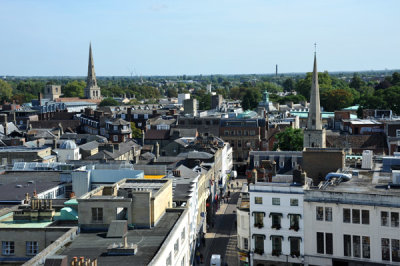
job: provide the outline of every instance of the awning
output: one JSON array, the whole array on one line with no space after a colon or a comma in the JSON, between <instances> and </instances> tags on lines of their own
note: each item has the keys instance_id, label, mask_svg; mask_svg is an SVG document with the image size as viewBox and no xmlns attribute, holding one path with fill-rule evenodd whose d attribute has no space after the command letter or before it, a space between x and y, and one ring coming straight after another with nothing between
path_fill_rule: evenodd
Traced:
<instances>
[{"instance_id":1,"label":"awning","mask_svg":"<svg viewBox=\"0 0 400 266\"><path fill-rule=\"evenodd\" d=\"M283 241L284 237L280 235L270 235L270 240L274 237L278 237L282 239Z\"/></svg>"},{"instance_id":2,"label":"awning","mask_svg":"<svg viewBox=\"0 0 400 266\"><path fill-rule=\"evenodd\" d=\"M282 217L284 215L281 213L271 212L269 215L270 218L272 215L277 215Z\"/></svg>"},{"instance_id":3,"label":"awning","mask_svg":"<svg viewBox=\"0 0 400 266\"><path fill-rule=\"evenodd\" d=\"M252 211L252 216L254 216L254 213L262 213L265 218L266 214L265 212L260 212L254 211L253 213Z\"/></svg>"},{"instance_id":4,"label":"awning","mask_svg":"<svg viewBox=\"0 0 400 266\"><path fill-rule=\"evenodd\" d=\"M254 237L258 236L262 236L265 241L266 237L267 236L260 234L253 234L252 237L254 240Z\"/></svg>"},{"instance_id":5,"label":"awning","mask_svg":"<svg viewBox=\"0 0 400 266\"><path fill-rule=\"evenodd\" d=\"M301 219L302 215L300 214L290 213L289 212L288 217L291 216L299 216Z\"/></svg>"}]
</instances>

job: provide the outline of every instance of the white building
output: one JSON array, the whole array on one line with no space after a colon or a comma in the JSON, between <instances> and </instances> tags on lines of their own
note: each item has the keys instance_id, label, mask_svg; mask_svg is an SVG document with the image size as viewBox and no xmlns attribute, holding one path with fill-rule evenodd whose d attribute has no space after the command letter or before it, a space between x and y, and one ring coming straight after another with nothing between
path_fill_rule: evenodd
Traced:
<instances>
[{"instance_id":1,"label":"white building","mask_svg":"<svg viewBox=\"0 0 400 266\"><path fill-rule=\"evenodd\" d=\"M188 93L181 93L183 94L178 94L178 104L183 105L184 100L189 99L190 99L190 94Z\"/></svg>"},{"instance_id":2,"label":"white building","mask_svg":"<svg viewBox=\"0 0 400 266\"><path fill-rule=\"evenodd\" d=\"M250 236L250 202L247 183L243 183L242 189L237 205L236 211L237 231L237 247L239 251L239 256L240 266L248 265L249 261L249 250L250 244L249 246Z\"/></svg>"},{"instance_id":3,"label":"white building","mask_svg":"<svg viewBox=\"0 0 400 266\"><path fill-rule=\"evenodd\" d=\"M362 174L358 177L354 177L349 181L327 186L324 190L314 189L305 191L304 200L304 221L307 226L304 231L305 237L305 265L334 265L340 263L340 265L400 265L400 229L399 224L400 202L400 190L391 188L390 186L397 188L398 184L387 185L390 181L390 174L377 173L371 178L372 173Z\"/></svg>"},{"instance_id":4,"label":"white building","mask_svg":"<svg viewBox=\"0 0 400 266\"><path fill-rule=\"evenodd\" d=\"M304 192L302 187L295 186L285 183L269 183L259 182L250 185L249 189L250 205L250 234L251 238L250 245L250 255L253 265L266 265L283 263L302 263L304 252L304 231L303 202Z\"/></svg>"},{"instance_id":5,"label":"white building","mask_svg":"<svg viewBox=\"0 0 400 266\"><path fill-rule=\"evenodd\" d=\"M73 160L79 160L81 159L81 155L79 151L79 147L76 145L74 141L70 140L66 140L61 144L59 149L56 149L58 162L60 162L65 163L66 161Z\"/></svg>"}]
</instances>

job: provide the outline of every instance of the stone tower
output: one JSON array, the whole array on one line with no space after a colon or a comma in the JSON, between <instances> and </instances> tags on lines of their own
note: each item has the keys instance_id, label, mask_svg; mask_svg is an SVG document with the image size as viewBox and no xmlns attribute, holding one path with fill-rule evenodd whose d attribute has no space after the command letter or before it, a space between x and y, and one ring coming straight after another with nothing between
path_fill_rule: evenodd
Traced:
<instances>
[{"instance_id":1,"label":"stone tower","mask_svg":"<svg viewBox=\"0 0 400 266\"><path fill-rule=\"evenodd\" d=\"M89 58L88 67L87 84L86 88L84 90L85 98L88 99L101 99L101 92L100 87L98 87L94 68L94 64L93 60L91 44L90 43L89 50Z\"/></svg>"},{"instance_id":2,"label":"stone tower","mask_svg":"<svg viewBox=\"0 0 400 266\"><path fill-rule=\"evenodd\" d=\"M306 149L306 147L313 147L326 148L326 134L325 129L322 128L322 121L320 107L320 100L318 78L317 65L316 56L316 52L314 55L314 64L312 76L312 82L311 89L310 102L308 116L307 127L304 131L304 140L303 145Z\"/></svg>"}]
</instances>

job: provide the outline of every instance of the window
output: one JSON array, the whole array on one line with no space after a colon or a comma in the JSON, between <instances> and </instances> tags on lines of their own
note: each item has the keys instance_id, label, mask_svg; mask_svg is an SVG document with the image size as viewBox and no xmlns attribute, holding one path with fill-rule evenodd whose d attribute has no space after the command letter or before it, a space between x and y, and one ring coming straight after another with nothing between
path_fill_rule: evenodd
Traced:
<instances>
[{"instance_id":1,"label":"window","mask_svg":"<svg viewBox=\"0 0 400 266\"><path fill-rule=\"evenodd\" d=\"M255 136L255 130L250 130L250 136Z\"/></svg>"},{"instance_id":2,"label":"window","mask_svg":"<svg viewBox=\"0 0 400 266\"><path fill-rule=\"evenodd\" d=\"M277 213L271 213L270 216L272 216L272 224L271 228L274 228L278 230L281 228L281 214Z\"/></svg>"},{"instance_id":3,"label":"window","mask_svg":"<svg viewBox=\"0 0 400 266\"><path fill-rule=\"evenodd\" d=\"M148 119L148 114L144 114L144 119Z\"/></svg>"},{"instance_id":4,"label":"window","mask_svg":"<svg viewBox=\"0 0 400 266\"><path fill-rule=\"evenodd\" d=\"M134 114L134 119L138 119L138 114Z\"/></svg>"},{"instance_id":5,"label":"window","mask_svg":"<svg viewBox=\"0 0 400 266\"><path fill-rule=\"evenodd\" d=\"M272 236L272 255L277 255L277 256L281 254L282 250L282 237L280 236Z\"/></svg>"},{"instance_id":6,"label":"window","mask_svg":"<svg viewBox=\"0 0 400 266\"><path fill-rule=\"evenodd\" d=\"M362 239L362 254L363 258L370 258L370 237L366 236L363 236Z\"/></svg>"},{"instance_id":7,"label":"window","mask_svg":"<svg viewBox=\"0 0 400 266\"><path fill-rule=\"evenodd\" d=\"M350 209L343 209L343 222L346 223L350 223L351 216L350 211Z\"/></svg>"},{"instance_id":8,"label":"window","mask_svg":"<svg viewBox=\"0 0 400 266\"><path fill-rule=\"evenodd\" d=\"M265 236L263 235L255 235L255 248L254 252L261 255L264 253L264 240Z\"/></svg>"},{"instance_id":9,"label":"window","mask_svg":"<svg viewBox=\"0 0 400 266\"><path fill-rule=\"evenodd\" d=\"M103 208L92 208L92 221L95 222L101 222L103 219Z\"/></svg>"},{"instance_id":10,"label":"window","mask_svg":"<svg viewBox=\"0 0 400 266\"><path fill-rule=\"evenodd\" d=\"M289 237L290 241L290 255L293 256L300 256L300 238L294 237Z\"/></svg>"},{"instance_id":11,"label":"window","mask_svg":"<svg viewBox=\"0 0 400 266\"><path fill-rule=\"evenodd\" d=\"M242 147L242 143L241 140L238 140L237 142L238 148L241 148Z\"/></svg>"},{"instance_id":12,"label":"window","mask_svg":"<svg viewBox=\"0 0 400 266\"><path fill-rule=\"evenodd\" d=\"M400 130L398 128L396 131L396 137L400 137Z\"/></svg>"},{"instance_id":13,"label":"window","mask_svg":"<svg viewBox=\"0 0 400 266\"><path fill-rule=\"evenodd\" d=\"M185 260L185 255L182 259L181 264L181 266L185 266L186 265Z\"/></svg>"},{"instance_id":14,"label":"window","mask_svg":"<svg viewBox=\"0 0 400 266\"><path fill-rule=\"evenodd\" d=\"M325 210L325 221L332 221L332 207L326 207Z\"/></svg>"},{"instance_id":15,"label":"window","mask_svg":"<svg viewBox=\"0 0 400 266\"><path fill-rule=\"evenodd\" d=\"M255 227L259 227L260 228L264 226L263 223L264 213L262 212L254 212L255 219L254 221L254 225Z\"/></svg>"},{"instance_id":16,"label":"window","mask_svg":"<svg viewBox=\"0 0 400 266\"><path fill-rule=\"evenodd\" d=\"M179 240L178 238L175 242L174 247L174 254L176 255L178 253L179 249Z\"/></svg>"},{"instance_id":17,"label":"window","mask_svg":"<svg viewBox=\"0 0 400 266\"><path fill-rule=\"evenodd\" d=\"M14 242L12 241L2 241L2 254L5 255L14 255Z\"/></svg>"},{"instance_id":18,"label":"window","mask_svg":"<svg viewBox=\"0 0 400 266\"><path fill-rule=\"evenodd\" d=\"M262 204L262 197L255 197L255 204Z\"/></svg>"},{"instance_id":19,"label":"window","mask_svg":"<svg viewBox=\"0 0 400 266\"><path fill-rule=\"evenodd\" d=\"M248 131L246 130L244 130L244 136L248 136Z\"/></svg>"},{"instance_id":20,"label":"window","mask_svg":"<svg viewBox=\"0 0 400 266\"><path fill-rule=\"evenodd\" d=\"M227 130L225 130L224 133L225 136L229 136L229 131Z\"/></svg>"},{"instance_id":21,"label":"window","mask_svg":"<svg viewBox=\"0 0 400 266\"><path fill-rule=\"evenodd\" d=\"M114 142L118 141L118 135L113 135L113 141L116 141Z\"/></svg>"},{"instance_id":22,"label":"window","mask_svg":"<svg viewBox=\"0 0 400 266\"><path fill-rule=\"evenodd\" d=\"M360 257L361 255L360 238L360 236L353 235L353 256L356 257Z\"/></svg>"},{"instance_id":23,"label":"window","mask_svg":"<svg viewBox=\"0 0 400 266\"><path fill-rule=\"evenodd\" d=\"M381 211L381 226L389 226L388 221L388 212Z\"/></svg>"},{"instance_id":24,"label":"window","mask_svg":"<svg viewBox=\"0 0 400 266\"><path fill-rule=\"evenodd\" d=\"M352 209L352 223L359 224L360 222L360 210L356 209Z\"/></svg>"},{"instance_id":25,"label":"window","mask_svg":"<svg viewBox=\"0 0 400 266\"><path fill-rule=\"evenodd\" d=\"M117 131L118 130L118 126L114 125L113 128L114 131Z\"/></svg>"},{"instance_id":26,"label":"window","mask_svg":"<svg viewBox=\"0 0 400 266\"><path fill-rule=\"evenodd\" d=\"M317 253L324 254L324 233L320 232L317 232Z\"/></svg>"},{"instance_id":27,"label":"window","mask_svg":"<svg viewBox=\"0 0 400 266\"><path fill-rule=\"evenodd\" d=\"M166 260L166 265L168 266L172 265L172 259L171 252L170 252Z\"/></svg>"},{"instance_id":28,"label":"window","mask_svg":"<svg viewBox=\"0 0 400 266\"><path fill-rule=\"evenodd\" d=\"M321 221L323 221L323 216L324 212L323 207L317 206L316 209L316 220Z\"/></svg>"},{"instance_id":29,"label":"window","mask_svg":"<svg viewBox=\"0 0 400 266\"><path fill-rule=\"evenodd\" d=\"M344 256L351 256L351 235L343 235L343 240L344 240L343 244L344 250Z\"/></svg>"},{"instance_id":30,"label":"window","mask_svg":"<svg viewBox=\"0 0 400 266\"><path fill-rule=\"evenodd\" d=\"M272 205L280 205L280 198L272 198Z\"/></svg>"},{"instance_id":31,"label":"window","mask_svg":"<svg viewBox=\"0 0 400 266\"><path fill-rule=\"evenodd\" d=\"M326 254L334 255L333 254L333 237L332 233L325 233L326 252Z\"/></svg>"},{"instance_id":32,"label":"window","mask_svg":"<svg viewBox=\"0 0 400 266\"><path fill-rule=\"evenodd\" d=\"M391 212L391 227L399 227L399 213L395 212Z\"/></svg>"},{"instance_id":33,"label":"window","mask_svg":"<svg viewBox=\"0 0 400 266\"><path fill-rule=\"evenodd\" d=\"M362 210L362 224L369 224L369 210Z\"/></svg>"},{"instance_id":34,"label":"window","mask_svg":"<svg viewBox=\"0 0 400 266\"><path fill-rule=\"evenodd\" d=\"M242 135L242 131L240 130L238 130L237 133L238 136L241 136Z\"/></svg>"},{"instance_id":35,"label":"window","mask_svg":"<svg viewBox=\"0 0 400 266\"><path fill-rule=\"evenodd\" d=\"M290 206L298 206L298 199L290 199Z\"/></svg>"},{"instance_id":36,"label":"window","mask_svg":"<svg viewBox=\"0 0 400 266\"><path fill-rule=\"evenodd\" d=\"M389 261L390 261L390 242L388 238L382 238L381 241L381 248L382 256L382 260Z\"/></svg>"},{"instance_id":37,"label":"window","mask_svg":"<svg viewBox=\"0 0 400 266\"><path fill-rule=\"evenodd\" d=\"M248 250L248 238L243 238L244 249L247 250Z\"/></svg>"},{"instance_id":38,"label":"window","mask_svg":"<svg viewBox=\"0 0 400 266\"><path fill-rule=\"evenodd\" d=\"M392 261L396 262L400 262L400 250L399 252L400 246L400 241L396 239L392 239L391 241L392 247L391 246L392 250L391 248L392 254Z\"/></svg>"},{"instance_id":39,"label":"window","mask_svg":"<svg viewBox=\"0 0 400 266\"><path fill-rule=\"evenodd\" d=\"M184 228L181 233L181 241L184 241L185 239L185 228Z\"/></svg>"},{"instance_id":40,"label":"window","mask_svg":"<svg viewBox=\"0 0 400 266\"><path fill-rule=\"evenodd\" d=\"M34 255L38 254L38 242L36 241L27 241L26 244L26 255Z\"/></svg>"},{"instance_id":41,"label":"window","mask_svg":"<svg viewBox=\"0 0 400 266\"><path fill-rule=\"evenodd\" d=\"M290 231L292 229L296 231L300 230L299 229L299 221L300 215L298 214L289 214L290 220L290 229L289 227Z\"/></svg>"}]
</instances>

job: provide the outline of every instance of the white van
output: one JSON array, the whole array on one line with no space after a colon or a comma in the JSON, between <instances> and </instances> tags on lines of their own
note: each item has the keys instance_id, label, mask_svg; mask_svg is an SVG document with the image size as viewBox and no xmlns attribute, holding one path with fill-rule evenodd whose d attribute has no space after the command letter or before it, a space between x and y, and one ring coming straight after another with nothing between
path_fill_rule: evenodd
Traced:
<instances>
[{"instance_id":1,"label":"white van","mask_svg":"<svg viewBox=\"0 0 400 266\"><path fill-rule=\"evenodd\" d=\"M221 255L217 254L212 254L210 262L210 266L221 266Z\"/></svg>"}]
</instances>

